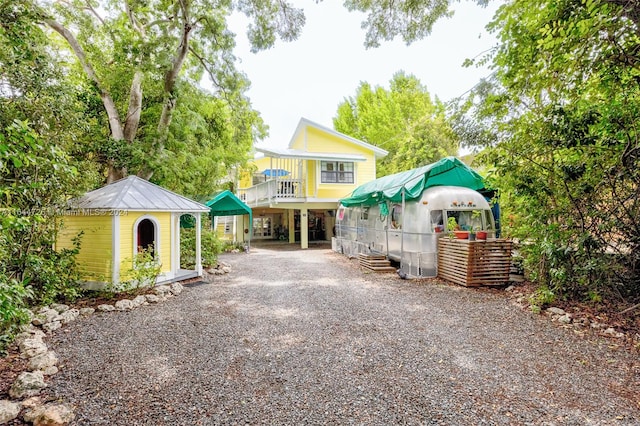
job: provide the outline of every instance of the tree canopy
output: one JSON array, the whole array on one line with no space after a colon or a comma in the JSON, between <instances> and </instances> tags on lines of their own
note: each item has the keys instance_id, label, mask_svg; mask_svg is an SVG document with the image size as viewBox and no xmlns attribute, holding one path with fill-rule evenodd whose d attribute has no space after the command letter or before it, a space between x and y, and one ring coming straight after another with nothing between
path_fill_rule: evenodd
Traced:
<instances>
[{"instance_id":1,"label":"tree canopy","mask_svg":"<svg viewBox=\"0 0 640 426\"><path fill-rule=\"evenodd\" d=\"M379 162L377 169L378 176L383 176L434 162L444 157L457 154L458 145L457 140L446 118L444 105L437 100L433 101L426 87L414 76L399 72L392 77L389 90L379 87L372 88L367 82L361 83L354 97L350 97L338 106L337 115L334 119L334 128L343 133L367 142L389 151L389 155Z\"/></svg>"},{"instance_id":2,"label":"tree canopy","mask_svg":"<svg viewBox=\"0 0 640 426\"><path fill-rule=\"evenodd\" d=\"M222 1L214 3L202 0L178 1L148 1L102 0L89 3L83 0L74 0L61 3L40 2L40 18L65 41L59 44L77 58L67 68L81 76L95 104L99 98L104 114L97 116L103 129L101 140L95 146L96 157L108 171L108 182L132 172L149 179L160 168L166 177L169 169L167 159L173 157L172 133L182 133L191 121L175 121L190 116L175 113L180 104L189 109L189 103L205 92L195 93L203 77L207 78L218 101L211 104L225 111L225 123L232 131L232 138L239 143L235 161L242 161L246 153L247 141L263 137L265 128L257 114L253 112L244 94L248 84L244 76L235 69L234 36L227 28L226 20L235 7L254 19L247 32L255 51L270 47L278 37L288 41L296 38L304 21L302 12L281 1L240 2ZM205 167L214 167L210 162Z\"/></svg>"},{"instance_id":3,"label":"tree canopy","mask_svg":"<svg viewBox=\"0 0 640 426\"><path fill-rule=\"evenodd\" d=\"M604 297L630 299L640 297L640 279L638 275L640 234L636 219L640 213L640 176L638 172L640 148L637 136L637 118L640 111L640 70L638 63L640 48L636 8L629 2L587 0L540 1L513 1L500 8L491 27L500 34L501 44L491 58L496 72L491 89L480 94L476 116L481 120L491 118L497 142L490 144L483 157L485 162L493 167L493 179L502 192L504 202L512 212L512 235L532 241L525 249L530 270L546 298L571 297L599 300Z\"/></svg>"}]
</instances>

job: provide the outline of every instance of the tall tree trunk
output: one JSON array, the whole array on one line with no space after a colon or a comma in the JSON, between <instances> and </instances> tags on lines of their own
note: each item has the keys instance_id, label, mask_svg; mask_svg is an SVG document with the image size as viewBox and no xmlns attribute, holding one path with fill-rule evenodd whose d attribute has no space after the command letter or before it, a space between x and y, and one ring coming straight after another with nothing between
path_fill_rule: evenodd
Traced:
<instances>
[{"instance_id":1,"label":"tall tree trunk","mask_svg":"<svg viewBox=\"0 0 640 426\"><path fill-rule=\"evenodd\" d=\"M86 54L72 33L58 22L52 19L44 20L51 28L57 32L67 41L79 60L81 65L87 76L97 87L104 107L107 114L112 139L117 140L121 140L125 139L125 135L115 103L108 92L103 86L95 71L86 58ZM114 167L113 161L108 161L107 184L126 176L126 170L120 169Z\"/></svg>"},{"instance_id":2,"label":"tall tree trunk","mask_svg":"<svg viewBox=\"0 0 640 426\"><path fill-rule=\"evenodd\" d=\"M192 26L188 21L188 11L183 10L183 20L184 24L181 42L177 49L172 63L172 67L166 72L164 85L165 95L165 100L157 128L157 141L154 150L156 155L161 154L164 148L168 134L169 127L171 123L172 115L177 103L175 92L175 85L185 59L189 50L189 42ZM148 180L153 175L153 171L148 167L144 167L137 175Z\"/></svg>"}]
</instances>

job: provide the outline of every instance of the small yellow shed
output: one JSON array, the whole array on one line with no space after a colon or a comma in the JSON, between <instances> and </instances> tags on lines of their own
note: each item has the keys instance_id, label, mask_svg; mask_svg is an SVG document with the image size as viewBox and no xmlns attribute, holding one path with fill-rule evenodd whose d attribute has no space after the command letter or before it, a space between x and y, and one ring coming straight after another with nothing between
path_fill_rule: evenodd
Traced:
<instances>
[{"instance_id":1,"label":"small yellow shed","mask_svg":"<svg viewBox=\"0 0 640 426\"><path fill-rule=\"evenodd\" d=\"M82 278L88 288L104 288L106 284L117 286L132 267L134 258L140 250L151 248L156 260L160 265L161 271L156 284L174 282L202 275L200 247L201 214L209 211L208 207L135 176L130 176L100 188L71 201L70 208L61 219L61 224L57 239L56 249L73 248L73 240L81 233L80 250L77 259ZM194 270L180 269L180 216L190 214L196 218L196 262Z\"/></svg>"}]
</instances>

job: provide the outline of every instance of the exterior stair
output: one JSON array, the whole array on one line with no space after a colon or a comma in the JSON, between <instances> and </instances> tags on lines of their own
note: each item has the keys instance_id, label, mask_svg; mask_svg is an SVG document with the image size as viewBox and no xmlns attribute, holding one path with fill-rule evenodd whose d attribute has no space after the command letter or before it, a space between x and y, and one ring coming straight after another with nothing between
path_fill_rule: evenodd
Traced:
<instances>
[{"instance_id":1,"label":"exterior stair","mask_svg":"<svg viewBox=\"0 0 640 426\"><path fill-rule=\"evenodd\" d=\"M359 265L363 268L375 272L396 272L396 268L392 266L389 260L383 255L359 254L358 257Z\"/></svg>"}]
</instances>

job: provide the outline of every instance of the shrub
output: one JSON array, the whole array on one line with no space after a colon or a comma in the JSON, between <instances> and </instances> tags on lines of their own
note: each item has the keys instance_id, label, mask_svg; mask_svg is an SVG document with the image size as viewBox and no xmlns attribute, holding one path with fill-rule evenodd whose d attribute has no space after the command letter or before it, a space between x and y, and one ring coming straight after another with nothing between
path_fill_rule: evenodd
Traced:
<instances>
[{"instance_id":1,"label":"shrub","mask_svg":"<svg viewBox=\"0 0 640 426\"><path fill-rule=\"evenodd\" d=\"M128 278L116 285L112 283L107 290L114 292L133 292L152 287L156 284L157 278L161 271L161 264L154 254L153 247L149 247L138 252L133 259L124 259L125 264L131 262L131 268L123 272L122 277Z\"/></svg>"},{"instance_id":2,"label":"shrub","mask_svg":"<svg viewBox=\"0 0 640 426\"><path fill-rule=\"evenodd\" d=\"M20 282L14 278L9 278L3 271L0 275L0 356L4 355L7 347L21 328L21 327L29 322L30 318L28 311L28 301L33 298L33 290L24 282Z\"/></svg>"},{"instance_id":3,"label":"shrub","mask_svg":"<svg viewBox=\"0 0 640 426\"><path fill-rule=\"evenodd\" d=\"M203 267L210 267L216 265L218 255L223 252L225 243L217 237L215 231L211 229L205 224L201 232L201 257ZM195 259L196 237L195 228L186 228L181 230L181 248L180 267L184 269L195 269Z\"/></svg>"}]
</instances>

